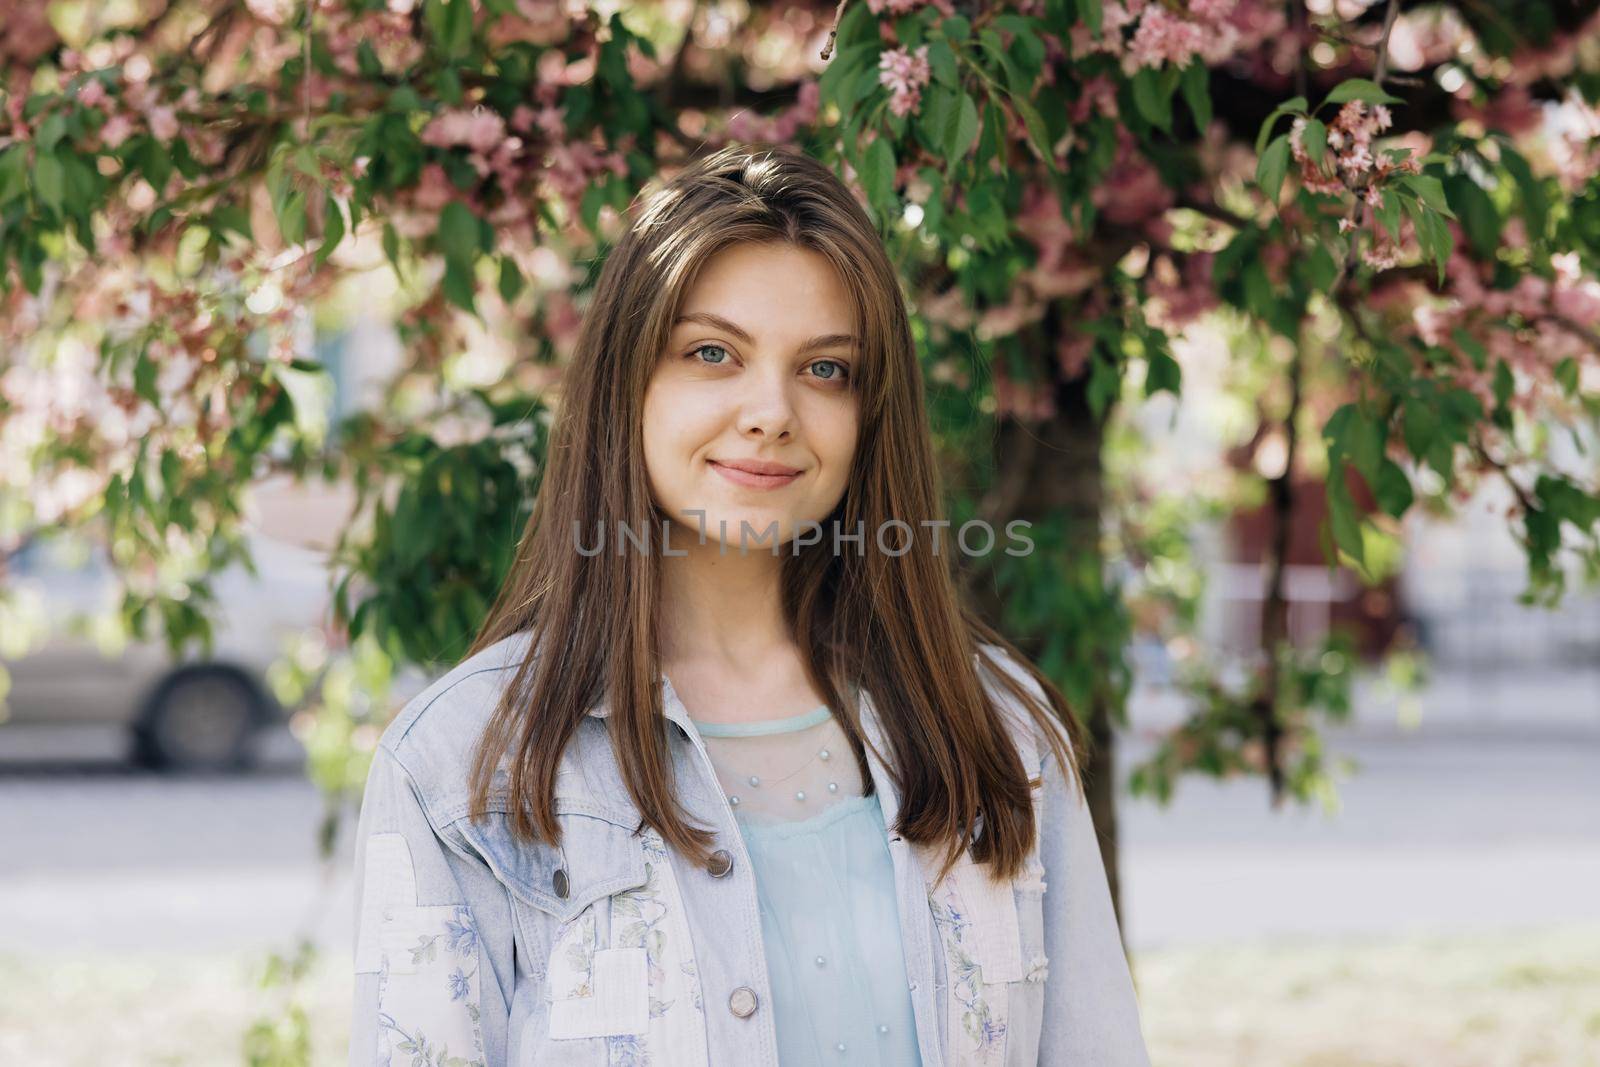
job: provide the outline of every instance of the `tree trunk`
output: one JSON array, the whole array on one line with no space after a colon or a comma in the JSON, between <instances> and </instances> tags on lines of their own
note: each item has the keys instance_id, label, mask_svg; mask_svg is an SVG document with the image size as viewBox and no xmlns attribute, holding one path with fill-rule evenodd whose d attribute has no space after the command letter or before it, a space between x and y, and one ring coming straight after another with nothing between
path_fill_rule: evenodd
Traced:
<instances>
[{"instance_id":1,"label":"tree trunk","mask_svg":"<svg viewBox=\"0 0 1600 1067\"><path fill-rule=\"evenodd\" d=\"M995 442L996 479L984 517L998 529L1012 519L1041 521L1048 515L1067 519L1066 541L1061 547L1061 574L1071 573L1073 560L1099 554L1104 492L1102 453L1104 422L1094 416L1088 402L1088 378L1086 374L1064 382L1051 364L1056 414L1045 422L1024 424L1003 418ZM1120 922L1121 913L1114 763L1115 739L1106 690L1098 685L1091 706L1074 709L1086 725L1093 745L1084 769L1087 798L1098 836L1113 902ZM969 591L978 610L992 623L1004 618L1002 596L992 581L974 581ZM1031 656L1038 656L1037 643L1019 634L1018 645ZM1045 324L1044 337L1055 337L1053 314Z\"/></svg>"}]
</instances>

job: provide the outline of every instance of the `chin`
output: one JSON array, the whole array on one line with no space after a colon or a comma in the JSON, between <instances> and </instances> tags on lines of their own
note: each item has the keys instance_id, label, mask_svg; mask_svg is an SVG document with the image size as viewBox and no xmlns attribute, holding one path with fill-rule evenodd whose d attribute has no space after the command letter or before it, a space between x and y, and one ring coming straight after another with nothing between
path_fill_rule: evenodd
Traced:
<instances>
[{"instance_id":1,"label":"chin","mask_svg":"<svg viewBox=\"0 0 1600 1067\"><path fill-rule=\"evenodd\" d=\"M744 535L747 552L770 551L770 545L774 539L780 546L793 537L803 519L797 519L785 513L728 509L707 509L703 521L707 543L723 542L730 551L737 551L740 545L741 533L741 522L748 523L749 532ZM698 516L688 516L685 523L692 534L697 535L700 529ZM775 535L767 536L765 530L775 525Z\"/></svg>"}]
</instances>

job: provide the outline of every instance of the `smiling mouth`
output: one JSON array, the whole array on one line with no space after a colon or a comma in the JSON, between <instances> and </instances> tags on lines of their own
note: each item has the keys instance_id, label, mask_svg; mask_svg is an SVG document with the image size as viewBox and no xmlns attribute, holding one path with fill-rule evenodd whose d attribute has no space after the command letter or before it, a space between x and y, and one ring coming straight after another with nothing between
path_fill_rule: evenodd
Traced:
<instances>
[{"instance_id":1,"label":"smiling mouth","mask_svg":"<svg viewBox=\"0 0 1600 1067\"><path fill-rule=\"evenodd\" d=\"M709 464L719 475L741 487L759 489L772 489L784 487L797 479L804 472L791 468L787 468L774 464L759 464L760 469L749 469L750 465L736 465L709 459Z\"/></svg>"}]
</instances>

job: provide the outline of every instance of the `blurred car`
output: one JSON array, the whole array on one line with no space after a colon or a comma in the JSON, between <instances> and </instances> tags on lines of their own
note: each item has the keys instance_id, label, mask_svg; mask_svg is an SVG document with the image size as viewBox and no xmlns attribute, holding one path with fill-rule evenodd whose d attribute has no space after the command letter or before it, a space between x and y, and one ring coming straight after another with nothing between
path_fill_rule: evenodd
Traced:
<instances>
[{"instance_id":1,"label":"blurred car","mask_svg":"<svg viewBox=\"0 0 1600 1067\"><path fill-rule=\"evenodd\" d=\"M253 760L259 731L285 717L264 678L267 667L283 654L283 642L289 635L324 626L329 596L322 554L254 533L247 538L259 577L253 577L235 562L212 579L219 613L213 620L214 644L204 660L194 648L175 661L162 640L129 640L120 656L106 656L94 640L66 628L70 619L114 610L120 588L103 542L82 535L33 539L11 558L1 583L42 603L50 634L19 658L2 660L11 680L0 736L28 731L86 735L95 728L114 728L128 744L127 754L142 764L180 770L218 770L244 767Z\"/></svg>"}]
</instances>

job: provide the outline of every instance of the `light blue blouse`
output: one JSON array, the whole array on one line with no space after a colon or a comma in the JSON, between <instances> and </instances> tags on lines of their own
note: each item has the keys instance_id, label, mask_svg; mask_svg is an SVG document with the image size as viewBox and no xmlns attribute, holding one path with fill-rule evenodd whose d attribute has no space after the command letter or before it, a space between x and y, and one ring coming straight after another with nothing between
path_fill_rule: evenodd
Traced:
<instances>
[{"instance_id":1,"label":"light blue blouse","mask_svg":"<svg viewBox=\"0 0 1600 1067\"><path fill-rule=\"evenodd\" d=\"M919 1067L920 1061L897 912L895 881L882 808L876 795L839 797L817 815L792 821L754 820L735 803L735 816L755 871L762 930L773 999L781 1067L831 1067L836 1064ZM694 722L704 738L755 737L808 729L825 722L832 714L826 706L799 715L751 723Z\"/></svg>"}]
</instances>

